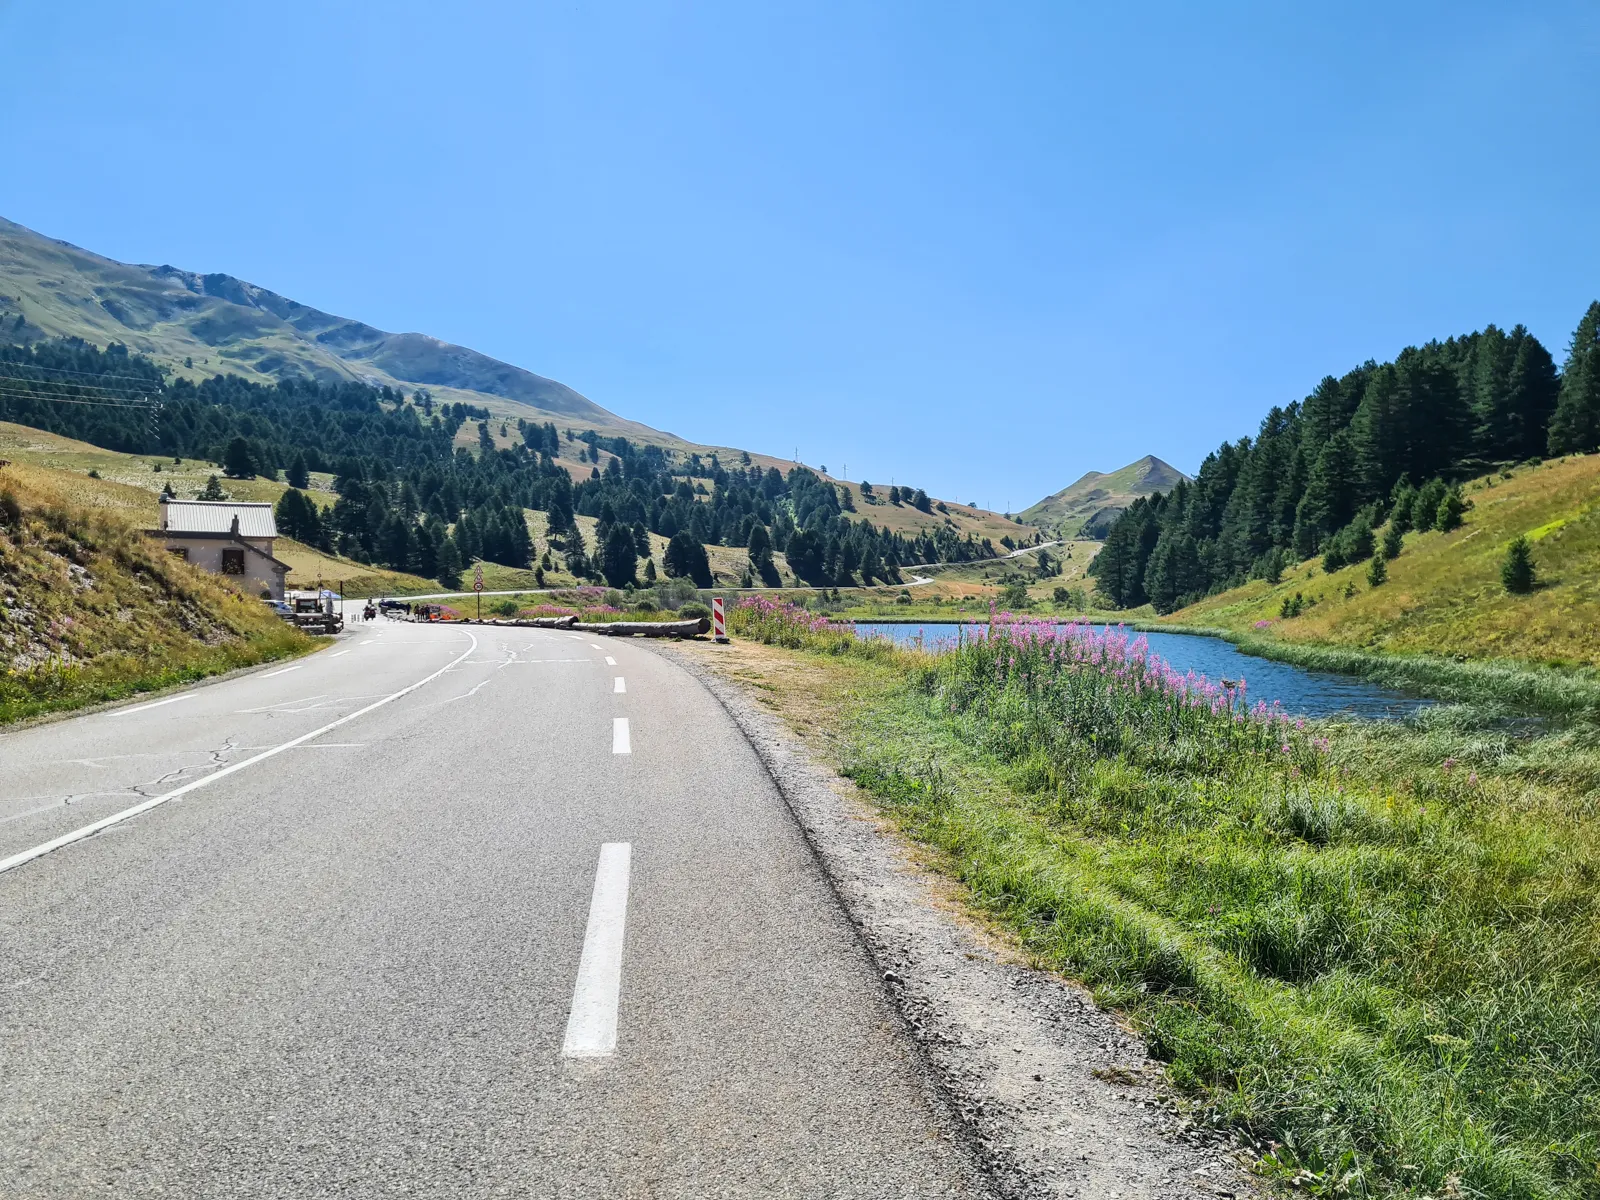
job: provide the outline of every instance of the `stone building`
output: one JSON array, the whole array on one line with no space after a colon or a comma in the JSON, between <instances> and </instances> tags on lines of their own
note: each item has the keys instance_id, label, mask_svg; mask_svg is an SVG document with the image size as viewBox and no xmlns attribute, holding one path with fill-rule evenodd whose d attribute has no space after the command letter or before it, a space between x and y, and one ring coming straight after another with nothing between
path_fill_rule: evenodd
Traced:
<instances>
[{"instance_id":1,"label":"stone building","mask_svg":"<svg viewBox=\"0 0 1600 1200\"><path fill-rule=\"evenodd\" d=\"M146 533L162 540L167 550L204 569L231 579L247 595L283 600L289 566L275 558L272 552L277 533L272 506L268 503L223 501L189 501L162 497L160 527Z\"/></svg>"}]
</instances>

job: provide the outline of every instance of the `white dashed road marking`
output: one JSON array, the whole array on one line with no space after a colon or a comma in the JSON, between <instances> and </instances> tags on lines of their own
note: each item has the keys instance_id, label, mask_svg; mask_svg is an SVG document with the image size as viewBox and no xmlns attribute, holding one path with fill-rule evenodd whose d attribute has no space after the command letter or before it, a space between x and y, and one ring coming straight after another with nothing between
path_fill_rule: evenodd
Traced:
<instances>
[{"instance_id":1,"label":"white dashed road marking","mask_svg":"<svg viewBox=\"0 0 1600 1200\"><path fill-rule=\"evenodd\" d=\"M617 665L614 657L608 656L605 659L606 665L611 666Z\"/></svg>"},{"instance_id":2,"label":"white dashed road marking","mask_svg":"<svg viewBox=\"0 0 1600 1200\"><path fill-rule=\"evenodd\" d=\"M613 742L612 749L614 754L631 754L631 743L629 723L628 718L614 718L613 725Z\"/></svg>"},{"instance_id":3,"label":"white dashed road marking","mask_svg":"<svg viewBox=\"0 0 1600 1200\"><path fill-rule=\"evenodd\" d=\"M619 676L614 678L614 694L626 694L626 689L624 677Z\"/></svg>"},{"instance_id":4,"label":"white dashed road marking","mask_svg":"<svg viewBox=\"0 0 1600 1200\"><path fill-rule=\"evenodd\" d=\"M562 1052L568 1058L606 1057L615 1053L617 1042L617 1021L631 864L631 843L607 843L602 846L592 894L589 915Z\"/></svg>"}]
</instances>

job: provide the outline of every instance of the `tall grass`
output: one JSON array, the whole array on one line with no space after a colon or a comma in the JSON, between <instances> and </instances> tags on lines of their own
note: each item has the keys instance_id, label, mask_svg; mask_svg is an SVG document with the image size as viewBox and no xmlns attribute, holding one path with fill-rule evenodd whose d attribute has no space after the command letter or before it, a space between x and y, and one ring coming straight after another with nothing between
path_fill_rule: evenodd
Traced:
<instances>
[{"instance_id":1,"label":"tall grass","mask_svg":"<svg viewBox=\"0 0 1600 1200\"><path fill-rule=\"evenodd\" d=\"M1134 639L1006 624L936 655L840 642L841 633L768 611L756 620L735 609L735 632L862 661L872 697L843 722L851 747L847 770L913 834L939 849L978 902L1008 923L1043 963L1083 979L1137 1023L1178 1084L1266 1147L1266 1161L1326 1195L1445 1194L1574 1198L1600 1195L1600 842L1595 833L1595 774L1577 784L1548 776L1549 752L1439 713L1416 725L1307 725L1248 702L1233 688L1172 672Z\"/></svg>"}]
</instances>

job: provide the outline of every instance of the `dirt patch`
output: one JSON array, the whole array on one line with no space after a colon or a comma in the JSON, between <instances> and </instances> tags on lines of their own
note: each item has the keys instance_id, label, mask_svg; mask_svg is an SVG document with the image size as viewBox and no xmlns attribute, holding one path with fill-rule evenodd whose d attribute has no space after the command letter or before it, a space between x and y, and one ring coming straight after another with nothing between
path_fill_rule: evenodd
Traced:
<instances>
[{"instance_id":1,"label":"dirt patch","mask_svg":"<svg viewBox=\"0 0 1600 1200\"><path fill-rule=\"evenodd\" d=\"M930 870L924 855L877 815L869 800L828 765L838 761L837 696L849 683L845 667L756 645L652 645L700 677L747 736L777 783L883 974L886 989L927 1060L954 1114L968 1129L982 1166L1001 1196L1095 1198L1230 1196L1248 1194L1254 1186L1226 1137L1191 1125L1162 1084L1162 1073L1141 1042L1075 983L1029 967L1015 944L971 915L956 884Z\"/></svg>"}]
</instances>

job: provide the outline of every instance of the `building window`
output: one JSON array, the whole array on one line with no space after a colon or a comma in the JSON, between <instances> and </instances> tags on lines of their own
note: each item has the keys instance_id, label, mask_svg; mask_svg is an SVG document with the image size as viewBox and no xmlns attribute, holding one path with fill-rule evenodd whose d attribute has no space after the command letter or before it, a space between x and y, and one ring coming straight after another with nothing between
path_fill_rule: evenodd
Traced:
<instances>
[{"instance_id":1,"label":"building window","mask_svg":"<svg viewBox=\"0 0 1600 1200\"><path fill-rule=\"evenodd\" d=\"M189 549L186 547L169 547L167 552L178 558L187 561L189 557Z\"/></svg>"},{"instance_id":2,"label":"building window","mask_svg":"<svg viewBox=\"0 0 1600 1200\"><path fill-rule=\"evenodd\" d=\"M245 571L244 556L244 551L240 549L223 549L221 556L221 570L223 574L234 575L243 575Z\"/></svg>"}]
</instances>

